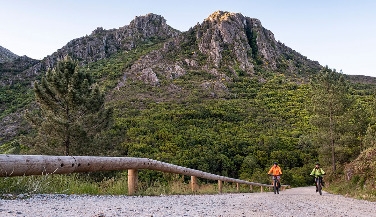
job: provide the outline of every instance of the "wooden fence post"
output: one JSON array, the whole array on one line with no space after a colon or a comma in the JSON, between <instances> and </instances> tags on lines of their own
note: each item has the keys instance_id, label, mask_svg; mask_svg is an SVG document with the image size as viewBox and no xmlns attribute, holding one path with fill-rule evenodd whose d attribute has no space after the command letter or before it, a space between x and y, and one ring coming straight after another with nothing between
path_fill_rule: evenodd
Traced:
<instances>
[{"instance_id":1,"label":"wooden fence post","mask_svg":"<svg viewBox=\"0 0 376 217\"><path fill-rule=\"evenodd\" d=\"M198 188L197 177L195 176L191 176L191 186L192 192L197 192Z\"/></svg>"},{"instance_id":2,"label":"wooden fence post","mask_svg":"<svg viewBox=\"0 0 376 217\"><path fill-rule=\"evenodd\" d=\"M250 192L253 192L253 187L254 186L250 185Z\"/></svg>"},{"instance_id":3,"label":"wooden fence post","mask_svg":"<svg viewBox=\"0 0 376 217\"><path fill-rule=\"evenodd\" d=\"M263 186L261 186L261 192L263 192Z\"/></svg>"},{"instance_id":4,"label":"wooden fence post","mask_svg":"<svg viewBox=\"0 0 376 217\"><path fill-rule=\"evenodd\" d=\"M222 193L223 185L222 181L220 180L218 180L218 192L221 193Z\"/></svg>"},{"instance_id":5,"label":"wooden fence post","mask_svg":"<svg viewBox=\"0 0 376 217\"><path fill-rule=\"evenodd\" d=\"M236 187L238 193L239 191L239 183L236 183Z\"/></svg>"},{"instance_id":6,"label":"wooden fence post","mask_svg":"<svg viewBox=\"0 0 376 217\"><path fill-rule=\"evenodd\" d=\"M138 174L137 169L128 169L128 195L133 195L137 190Z\"/></svg>"}]
</instances>

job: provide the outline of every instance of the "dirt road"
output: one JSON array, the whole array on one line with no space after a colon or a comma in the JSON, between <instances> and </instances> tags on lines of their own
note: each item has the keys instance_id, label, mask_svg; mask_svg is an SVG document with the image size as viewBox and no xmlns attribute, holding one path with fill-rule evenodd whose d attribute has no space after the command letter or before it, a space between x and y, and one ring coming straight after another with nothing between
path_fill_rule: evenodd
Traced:
<instances>
[{"instance_id":1,"label":"dirt road","mask_svg":"<svg viewBox=\"0 0 376 217\"><path fill-rule=\"evenodd\" d=\"M0 216L90 216L88 217L97 216L149 216L157 217L164 216L218 216L224 217L229 216L297 216L326 216L330 217L343 216L376 216L376 203L348 198L323 192L322 196L315 192L315 187L291 188L276 195L270 192L262 193L247 193L231 194L209 195L186 195L143 197L141 196L94 196L72 195L36 195L29 199L15 200L0 200Z\"/></svg>"}]
</instances>

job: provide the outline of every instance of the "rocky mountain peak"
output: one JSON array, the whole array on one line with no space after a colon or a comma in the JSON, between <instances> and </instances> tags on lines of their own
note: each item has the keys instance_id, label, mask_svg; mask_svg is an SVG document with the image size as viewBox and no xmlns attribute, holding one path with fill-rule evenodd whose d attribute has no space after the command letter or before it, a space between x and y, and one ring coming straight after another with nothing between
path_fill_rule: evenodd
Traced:
<instances>
[{"instance_id":1,"label":"rocky mountain peak","mask_svg":"<svg viewBox=\"0 0 376 217\"><path fill-rule=\"evenodd\" d=\"M262 26L260 20L252 18L246 17L239 13L233 13L221 11L216 11L207 18L201 23L178 35L167 40L161 49L153 51L142 57L133 64L129 69L125 70L123 78L129 79L134 78L149 84L157 85L163 76L168 79L173 79L184 75L191 70L199 70L207 72L215 78L218 83L229 80L240 75L251 75L262 69L270 71L274 71L287 72L293 74L300 73L299 69L307 73L305 69L313 69L315 71L321 67L318 63L310 60L281 43L276 41L273 33ZM125 82L121 81L117 87L122 87Z\"/></svg>"},{"instance_id":2,"label":"rocky mountain peak","mask_svg":"<svg viewBox=\"0 0 376 217\"><path fill-rule=\"evenodd\" d=\"M161 28L160 27L167 29L168 27L168 26L164 17L163 16L151 13L148 14L144 16L136 16L134 20L132 20L128 26L131 28L149 29L152 28L157 27Z\"/></svg>"},{"instance_id":3,"label":"rocky mountain peak","mask_svg":"<svg viewBox=\"0 0 376 217\"><path fill-rule=\"evenodd\" d=\"M239 64L239 67L249 73L253 72L253 64L250 58L247 54L247 51L251 49L249 43L247 43L248 39L245 30L246 20L244 16L238 13L233 13L220 11L216 11L207 18L201 25L197 26L198 30L197 36L199 39L199 50L209 56L209 60L213 63L215 67L220 67L223 62L223 55L228 54L234 57L234 63Z\"/></svg>"},{"instance_id":4,"label":"rocky mountain peak","mask_svg":"<svg viewBox=\"0 0 376 217\"><path fill-rule=\"evenodd\" d=\"M134 49L141 43L156 40L164 40L179 35L180 31L174 29L166 24L166 20L162 16L150 13L144 16L138 16L127 25L124 26L117 29L104 30L101 26L92 31L91 35L71 40L63 47L51 55L46 57L42 62L28 70L27 75L29 76L54 67L57 61L67 55L79 60L81 64L85 64L106 58L120 51L128 51Z\"/></svg>"},{"instance_id":5,"label":"rocky mountain peak","mask_svg":"<svg viewBox=\"0 0 376 217\"><path fill-rule=\"evenodd\" d=\"M258 19L246 17L239 13L234 13L223 11L216 11L204 20L203 24L198 24L196 27L199 44L199 50L209 56L209 60L213 63L215 67L221 67L224 63L224 59L229 59L228 56L230 56L230 62L227 61L226 65L235 65L246 73L253 73L256 66L272 70L276 70L280 68L289 69L291 73L296 73L298 66L308 65L312 68L317 69L321 67L318 62L312 61L276 40L272 32L264 28ZM233 71L232 67L229 68Z\"/></svg>"},{"instance_id":6,"label":"rocky mountain peak","mask_svg":"<svg viewBox=\"0 0 376 217\"><path fill-rule=\"evenodd\" d=\"M228 20L231 16L242 15L240 14L224 11L216 11L213 13L207 18L204 20L208 20L213 22L215 21L217 22L224 21Z\"/></svg>"}]
</instances>

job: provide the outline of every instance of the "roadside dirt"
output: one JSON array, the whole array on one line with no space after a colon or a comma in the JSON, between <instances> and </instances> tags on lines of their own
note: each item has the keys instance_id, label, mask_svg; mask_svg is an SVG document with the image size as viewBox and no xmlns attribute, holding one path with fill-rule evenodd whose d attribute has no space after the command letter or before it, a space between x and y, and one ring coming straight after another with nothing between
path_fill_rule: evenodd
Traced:
<instances>
[{"instance_id":1,"label":"roadside dirt","mask_svg":"<svg viewBox=\"0 0 376 217\"><path fill-rule=\"evenodd\" d=\"M62 195L35 195L29 199L7 200L0 200L0 216L86 216L90 217L99 216L103 217L114 216L137 216L146 217L177 216L212 217L267 216L292 216L296 217L305 216L335 217L354 216L360 217L365 216L376 216L376 203L367 201L353 199L331 194L324 192L321 196L315 192L315 186L289 189L276 194L272 192L205 195L141 196L114 196Z\"/></svg>"}]
</instances>

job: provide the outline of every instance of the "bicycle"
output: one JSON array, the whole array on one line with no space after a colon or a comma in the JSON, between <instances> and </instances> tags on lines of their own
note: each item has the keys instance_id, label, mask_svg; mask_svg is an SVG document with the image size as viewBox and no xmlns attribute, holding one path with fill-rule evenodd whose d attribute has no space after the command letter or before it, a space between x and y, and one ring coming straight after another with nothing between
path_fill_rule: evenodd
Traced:
<instances>
[{"instance_id":1,"label":"bicycle","mask_svg":"<svg viewBox=\"0 0 376 217\"><path fill-rule=\"evenodd\" d=\"M316 191L317 193L318 191L321 196L322 194L322 189L323 183L322 185L323 181L322 182L323 178L322 176L317 176L316 178L315 176Z\"/></svg>"},{"instance_id":2,"label":"bicycle","mask_svg":"<svg viewBox=\"0 0 376 217\"><path fill-rule=\"evenodd\" d=\"M271 175L273 180L273 188L274 194L279 194L279 189L281 185L280 186L280 181L278 180L278 176L274 175Z\"/></svg>"}]
</instances>

